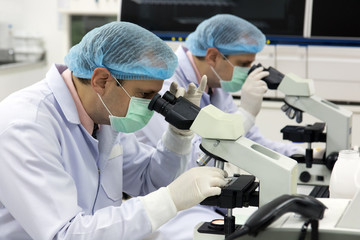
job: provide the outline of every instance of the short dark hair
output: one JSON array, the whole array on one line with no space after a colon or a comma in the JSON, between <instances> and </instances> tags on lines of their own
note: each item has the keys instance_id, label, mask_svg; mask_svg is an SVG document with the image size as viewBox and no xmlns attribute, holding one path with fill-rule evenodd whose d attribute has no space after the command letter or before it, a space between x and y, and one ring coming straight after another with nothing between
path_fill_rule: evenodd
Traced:
<instances>
[{"instance_id":1,"label":"short dark hair","mask_svg":"<svg viewBox=\"0 0 360 240\"><path fill-rule=\"evenodd\" d=\"M83 84L87 85L91 83L91 79L79 78L78 76L79 81Z\"/></svg>"},{"instance_id":2,"label":"short dark hair","mask_svg":"<svg viewBox=\"0 0 360 240\"><path fill-rule=\"evenodd\" d=\"M205 59L205 56L193 56L202 61L206 60ZM228 58L228 55L222 55L227 58ZM225 59L225 58L224 57L224 59Z\"/></svg>"}]
</instances>

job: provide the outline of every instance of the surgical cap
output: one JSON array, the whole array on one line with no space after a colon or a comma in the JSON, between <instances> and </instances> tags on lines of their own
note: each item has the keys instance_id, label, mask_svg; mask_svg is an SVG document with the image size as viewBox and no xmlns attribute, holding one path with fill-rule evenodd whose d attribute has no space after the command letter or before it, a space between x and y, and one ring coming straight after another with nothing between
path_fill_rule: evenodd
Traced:
<instances>
[{"instance_id":1,"label":"surgical cap","mask_svg":"<svg viewBox=\"0 0 360 240\"><path fill-rule=\"evenodd\" d=\"M194 32L189 35L185 43L187 48L196 56L206 56L207 49L213 47L218 49L222 54L227 55L250 53L256 53L262 50L265 44L265 36L257 27L245 20L236 16L228 14L218 14L200 23Z\"/></svg>"},{"instance_id":2,"label":"surgical cap","mask_svg":"<svg viewBox=\"0 0 360 240\"><path fill-rule=\"evenodd\" d=\"M94 70L99 67L103 67L109 70L115 78L127 80L131 79L146 80L169 79L173 74L177 65L177 58L170 47L166 43L149 31L137 25L126 22L112 22L92 30L85 35L79 44L73 46L65 57L65 63L75 76L80 78L91 79Z\"/></svg>"}]
</instances>

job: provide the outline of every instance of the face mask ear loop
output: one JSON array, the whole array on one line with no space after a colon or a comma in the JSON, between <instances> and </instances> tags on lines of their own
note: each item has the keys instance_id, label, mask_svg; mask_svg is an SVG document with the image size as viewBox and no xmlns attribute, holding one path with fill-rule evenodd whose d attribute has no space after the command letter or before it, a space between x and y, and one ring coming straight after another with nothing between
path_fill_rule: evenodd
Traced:
<instances>
[{"instance_id":1,"label":"face mask ear loop","mask_svg":"<svg viewBox=\"0 0 360 240\"><path fill-rule=\"evenodd\" d=\"M98 92L97 94L100 100L101 101L105 108L111 116L113 116L109 109L107 107L99 94Z\"/></svg>"},{"instance_id":2,"label":"face mask ear loop","mask_svg":"<svg viewBox=\"0 0 360 240\"><path fill-rule=\"evenodd\" d=\"M210 68L213 72L218 78L219 80L223 80L221 78L212 66L210 66Z\"/></svg>"},{"instance_id":3,"label":"face mask ear loop","mask_svg":"<svg viewBox=\"0 0 360 240\"><path fill-rule=\"evenodd\" d=\"M112 75L112 76L114 79L124 91L126 93L131 100L131 97L127 91L125 89L116 78Z\"/></svg>"},{"instance_id":4,"label":"face mask ear loop","mask_svg":"<svg viewBox=\"0 0 360 240\"><path fill-rule=\"evenodd\" d=\"M234 68L234 65L229 61L227 57L220 52L220 53L227 62Z\"/></svg>"}]
</instances>

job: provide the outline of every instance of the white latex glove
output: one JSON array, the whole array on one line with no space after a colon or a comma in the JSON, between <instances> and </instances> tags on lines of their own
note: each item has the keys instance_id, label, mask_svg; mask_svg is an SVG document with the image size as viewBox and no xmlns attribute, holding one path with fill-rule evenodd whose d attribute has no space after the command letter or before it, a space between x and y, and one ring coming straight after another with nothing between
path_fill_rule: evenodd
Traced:
<instances>
[{"instance_id":1,"label":"white latex glove","mask_svg":"<svg viewBox=\"0 0 360 240\"><path fill-rule=\"evenodd\" d=\"M178 85L175 81L171 83L169 91L177 98L181 96L188 100L194 104L200 107L201 98L204 91L207 85L207 76L205 75L204 74L197 89L194 83L190 83L188 86L187 92L183 87L178 87ZM192 131L188 130L182 130L178 129L171 125L169 125L171 130L180 135L187 136L192 135Z\"/></svg>"},{"instance_id":2,"label":"white latex glove","mask_svg":"<svg viewBox=\"0 0 360 240\"><path fill-rule=\"evenodd\" d=\"M169 91L178 98L179 97L181 96L185 98L194 104L200 107L201 98L204 91L207 85L207 76L205 75L204 74L197 89L194 83L190 83L188 86L187 92L183 87L178 87L178 85L175 81L171 83Z\"/></svg>"},{"instance_id":3,"label":"white latex glove","mask_svg":"<svg viewBox=\"0 0 360 240\"><path fill-rule=\"evenodd\" d=\"M170 184L167 187L170 193L172 199L178 211L184 210L194 206L202 201L206 198L212 196L221 194L221 187L225 186L227 182L226 178L228 173L218 168L212 167L196 167L187 171L181 175Z\"/></svg>"},{"instance_id":4,"label":"white latex glove","mask_svg":"<svg viewBox=\"0 0 360 240\"><path fill-rule=\"evenodd\" d=\"M268 89L267 84L262 80L261 79L269 75L269 71L263 71L263 67L259 67L254 70L254 71L250 73L241 89L241 100L240 107L250 113L255 117L256 117L259 112L261 108L263 97L263 96L266 92Z\"/></svg>"}]
</instances>

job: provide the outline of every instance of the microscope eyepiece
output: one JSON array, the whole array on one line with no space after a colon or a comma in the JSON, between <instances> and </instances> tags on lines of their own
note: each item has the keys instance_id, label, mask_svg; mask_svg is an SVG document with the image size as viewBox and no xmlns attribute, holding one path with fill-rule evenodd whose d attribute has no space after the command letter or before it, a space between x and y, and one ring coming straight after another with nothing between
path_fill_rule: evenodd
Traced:
<instances>
[{"instance_id":1,"label":"microscope eyepiece","mask_svg":"<svg viewBox=\"0 0 360 240\"><path fill-rule=\"evenodd\" d=\"M175 104L177 100L177 98L170 92L168 91L164 93L163 98L167 101L172 104Z\"/></svg>"},{"instance_id":2,"label":"microscope eyepiece","mask_svg":"<svg viewBox=\"0 0 360 240\"><path fill-rule=\"evenodd\" d=\"M164 116L166 121L172 125L179 129L186 130L190 129L193 122L201 109L197 106L186 99L182 97L176 98L171 92L167 91L162 97L158 94L155 95L150 102L148 108L157 112Z\"/></svg>"},{"instance_id":3,"label":"microscope eyepiece","mask_svg":"<svg viewBox=\"0 0 360 240\"><path fill-rule=\"evenodd\" d=\"M167 111L172 107L171 105L169 106L170 103L166 100L162 98L160 94L156 94L152 99L149 104L148 107L149 110L153 110L159 113L164 116L165 116Z\"/></svg>"},{"instance_id":4,"label":"microscope eyepiece","mask_svg":"<svg viewBox=\"0 0 360 240\"><path fill-rule=\"evenodd\" d=\"M278 87L285 75L274 68L272 67L265 68L264 66L264 71L268 71L269 73L270 74L262 79L262 80L266 82L269 89L277 89ZM261 63L259 63L254 65L253 65L248 72L249 75L253 70L254 70L259 67L263 67Z\"/></svg>"}]
</instances>

